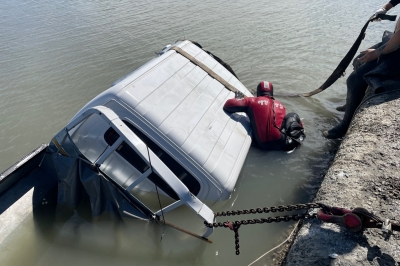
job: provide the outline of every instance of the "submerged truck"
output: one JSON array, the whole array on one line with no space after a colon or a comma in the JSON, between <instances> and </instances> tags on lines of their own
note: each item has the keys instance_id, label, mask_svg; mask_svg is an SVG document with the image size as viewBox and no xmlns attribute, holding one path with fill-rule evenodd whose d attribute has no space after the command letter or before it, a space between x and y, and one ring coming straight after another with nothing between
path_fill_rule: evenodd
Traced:
<instances>
[{"instance_id":1,"label":"submerged truck","mask_svg":"<svg viewBox=\"0 0 400 266\"><path fill-rule=\"evenodd\" d=\"M252 96L251 92L238 80L234 73L223 61L194 42L183 40L167 46L154 58L127 76L114 83L111 87L86 104L52 139L49 144L43 144L0 175L0 201L1 243L29 213L39 205L48 204L56 209L62 206L74 207L83 199L89 199L93 217L106 211L114 213L124 218L129 217L147 220L161 220L161 216L183 205L191 209L204 221L211 224L215 220L213 212L205 202L216 202L228 199L234 189L251 144L251 129L249 119L243 114L229 114L223 111L224 101L237 95ZM213 231L203 225L202 237L207 238Z\"/></svg>"}]
</instances>

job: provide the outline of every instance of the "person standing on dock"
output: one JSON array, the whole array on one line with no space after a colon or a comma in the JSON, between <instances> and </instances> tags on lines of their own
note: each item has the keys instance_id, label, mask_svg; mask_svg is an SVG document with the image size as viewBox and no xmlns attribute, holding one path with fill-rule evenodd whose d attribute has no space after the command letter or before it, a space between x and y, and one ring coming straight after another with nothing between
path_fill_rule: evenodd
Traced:
<instances>
[{"instance_id":1,"label":"person standing on dock","mask_svg":"<svg viewBox=\"0 0 400 266\"><path fill-rule=\"evenodd\" d=\"M345 112L342 121L335 127L322 133L325 138L332 139L342 138L346 133L354 114L365 95L366 90L370 85L376 94L385 91L385 89L381 82L381 79L397 77L400 77L400 20L398 20L393 34L385 34L381 42L362 52L355 60L355 70L351 73L347 79L347 94L345 106L336 109L342 112L342 108ZM375 15L380 14L384 14L393 7L400 3L400 0L392 0L376 11Z\"/></svg>"},{"instance_id":2,"label":"person standing on dock","mask_svg":"<svg viewBox=\"0 0 400 266\"><path fill-rule=\"evenodd\" d=\"M299 116L295 113L290 113L286 115L286 109L283 104L273 98L273 84L267 81L263 81L258 84L257 89L257 97L249 97L237 99L229 99L225 104L223 108L227 113L242 112L246 113L250 120L253 134L253 139L259 148L267 150L280 150L291 151L301 144L305 138L303 125Z\"/></svg>"}]
</instances>

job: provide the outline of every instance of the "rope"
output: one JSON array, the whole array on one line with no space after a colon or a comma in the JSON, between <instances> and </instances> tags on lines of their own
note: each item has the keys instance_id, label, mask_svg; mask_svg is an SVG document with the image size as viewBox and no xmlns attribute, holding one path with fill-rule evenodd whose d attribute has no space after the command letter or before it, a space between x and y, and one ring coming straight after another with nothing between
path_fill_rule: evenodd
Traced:
<instances>
[{"instance_id":1,"label":"rope","mask_svg":"<svg viewBox=\"0 0 400 266\"><path fill-rule=\"evenodd\" d=\"M159 207L160 206L163 219L163 232L161 236L160 241L161 242L165 233L166 224L165 223L165 218L163 212L163 208L162 208L160 199L158 190L157 185L155 185L157 193L159 203Z\"/></svg>"},{"instance_id":2,"label":"rope","mask_svg":"<svg viewBox=\"0 0 400 266\"><path fill-rule=\"evenodd\" d=\"M161 211L163 219L163 232L160 239L160 243L162 241L165 231L166 226L165 222L165 218L163 212L163 210L160 199L157 185L155 184L157 194L158 198L159 204ZM149 162L151 171L153 172L150 156L149 152L149 148L150 147L146 146L147 147Z\"/></svg>"},{"instance_id":3,"label":"rope","mask_svg":"<svg viewBox=\"0 0 400 266\"><path fill-rule=\"evenodd\" d=\"M174 46L169 49L175 51L189 60L189 61L198 66L202 69L213 78L217 80L219 82L225 87L229 90L235 93L241 93L241 91L239 90L224 79L204 64L179 47L178 46ZM245 94L244 97L246 97Z\"/></svg>"},{"instance_id":4,"label":"rope","mask_svg":"<svg viewBox=\"0 0 400 266\"><path fill-rule=\"evenodd\" d=\"M301 221L298 221L295 226L288 238L282 242L282 243L275 247L271 249L258 258L254 261L247 266L250 266L252 265L268 254L276 249L280 247L288 241L290 240L297 228L300 222Z\"/></svg>"}]
</instances>

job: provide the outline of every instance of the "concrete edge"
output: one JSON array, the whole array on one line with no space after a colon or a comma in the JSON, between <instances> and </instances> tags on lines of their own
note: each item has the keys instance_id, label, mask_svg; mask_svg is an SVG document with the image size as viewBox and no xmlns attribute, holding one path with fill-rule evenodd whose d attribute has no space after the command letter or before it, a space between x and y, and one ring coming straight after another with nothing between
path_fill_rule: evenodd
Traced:
<instances>
[{"instance_id":1,"label":"concrete edge","mask_svg":"<svg viewBox=\"0 0 400 266\"><path fill-rule=\"evenodd\" d=\"M357 207L364 207L378 216L385 219L387 218L399 223L400 211L400 175L399 171L400 161L400 83L390 84L390 89L385 93L375 96L371 91L367 91L364 104L359 108L345 137L327 173L315 198L314 202L320 202L328 205L350 209ZM362 232L352 233L339 225L324 223L316 219L311 221L305 221L295 238L291 247L282 265L400 265L400 235L395 233L386 239L380 229L366 229Z\"/></svg>"}]
</instances>

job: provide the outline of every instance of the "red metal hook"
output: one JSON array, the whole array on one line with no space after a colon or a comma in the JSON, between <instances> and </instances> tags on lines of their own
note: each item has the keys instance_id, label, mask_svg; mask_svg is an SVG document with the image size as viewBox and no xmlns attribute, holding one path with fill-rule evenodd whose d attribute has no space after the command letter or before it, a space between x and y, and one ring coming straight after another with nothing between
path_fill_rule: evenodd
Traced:
<instances>
[{"instance_id":1,"label":"red metal hook","mask_svg":"<svg viewBox=\"0 0 400 266\"><path fill-rule=\"evenodd\" d=\"M321 209L317 214L317 217L321 220L325 222L333 223L338 224L343 226L347 229L352 232L357 232L361 230L362 230L363 226L360 217L355 214L350 210L342 208L333 207L331 208L330 209L330 213L326 213L325 211Z\"/></svg>"},{"instance_id":2,"label":"red metal hook","mask_svg":"<svg viewBox=\"0 0 400 266\"><path fill-rule=\"evenodd\" d=\"M231 229L229 230L234 230L234 226L232 222L228 221L224 223L224 227L227 227Z\"/></svg>"}]
</instances>

